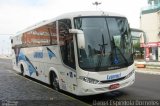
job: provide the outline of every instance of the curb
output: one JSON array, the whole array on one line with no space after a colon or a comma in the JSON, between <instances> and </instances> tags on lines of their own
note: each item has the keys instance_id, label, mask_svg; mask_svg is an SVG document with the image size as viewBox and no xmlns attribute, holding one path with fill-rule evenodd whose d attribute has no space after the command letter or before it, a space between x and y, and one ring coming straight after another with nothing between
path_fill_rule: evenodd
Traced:
<instances>
[{"instance_id":1,"label":"curb","mask_svg":"<svg viewBox=\"0 0 160 106\"><path fill-rule=\"evenodd\" d=\"M160 69L160 63L154 63L140 62L135 62L134 65L135 63L135 67L140 68L153 69Z\"/></svg>"},{"instance_id":2,"label":"curb","mask_svg":"<svg viewBox=\"0 0 160 106\"><path fill-rule=\"evenodd\" d=\"M160 71L160 66L149 66L149 65L145 67L148 69L159 69Z\"/></svg>"},{"instance_id":3,"label":"curb","mask_svg":"<svg viewBox=\"0 0 160 106\"><path fill-rule=\"evenodd\" d=\"M136 69L135 71L138 73L150 74L155 75L160 75L160 72L150 71L138 70Z\"/></svg>"}]
</instances>

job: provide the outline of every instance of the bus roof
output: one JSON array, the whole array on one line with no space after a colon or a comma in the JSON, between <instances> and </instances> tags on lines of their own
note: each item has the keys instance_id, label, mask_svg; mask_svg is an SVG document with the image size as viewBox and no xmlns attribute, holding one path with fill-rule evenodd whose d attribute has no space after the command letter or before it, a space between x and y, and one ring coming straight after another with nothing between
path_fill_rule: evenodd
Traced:
<instances>
[{"instance_id":1,"label":"bus roof","mask_svg":"<svg viewBox=\"0 0 160 106\"><path fill-rule=\"evenodd\" d=\"M64 14L57 17L58 19L62 19L68 17L66 18L70 18L82 16L114 16L125 17L123 16L122 15L110 12L98 11L78 11L80 12L76 12L68 13Z\"/></svg>"},{"instance_id":2,"label":"bus roof","mask_svg":"<svg viewBox=\"0 0 160 106\"><path fill-rule=\"evenodd\" d=\"M119 14L110 12L98 11L78 11L80 12L76 12L68 13L64 14L49 20L43 20L43 21L29 27L23 30L16 33L16 35L19 35L26 32L42 26L50 23L57 20L64 19L68 19L66 18L70 19L74 19L72 18L77 17L83 16L81 17L86 16L111 16L120 17L124 17L124 16Z\"/></svg>"}]
</instances>

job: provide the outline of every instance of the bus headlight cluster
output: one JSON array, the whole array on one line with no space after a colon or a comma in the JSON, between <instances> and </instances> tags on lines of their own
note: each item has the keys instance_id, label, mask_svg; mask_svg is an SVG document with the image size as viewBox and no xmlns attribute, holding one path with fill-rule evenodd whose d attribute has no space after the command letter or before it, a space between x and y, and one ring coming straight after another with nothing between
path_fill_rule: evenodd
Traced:
<instances>
[{"instance_id":1,"label":"bus headlight cluster","mask_svg":"<svg viewBox=\"0 0 160 106\"><path fill-rule=\"evenodd\" d=\"M88 83L95 84L99 83L99 81L91 78L81 76L78 78Z\"/></svg>"},{"instance_id":2,"label":"bus headlight cluster","mask_svg":"<svg viewBox=\"0 0 160 106\"><path fill-rule=\"evenodd\" d=\"M134 69L125 77L128 78L136 71Z\"/></svg>"}]
</instances>

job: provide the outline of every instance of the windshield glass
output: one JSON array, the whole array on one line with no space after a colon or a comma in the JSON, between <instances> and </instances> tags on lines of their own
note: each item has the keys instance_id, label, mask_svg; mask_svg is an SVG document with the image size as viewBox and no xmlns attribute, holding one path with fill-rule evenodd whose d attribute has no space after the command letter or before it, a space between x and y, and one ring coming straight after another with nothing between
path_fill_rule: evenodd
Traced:
<instances>
[{"instance_id":1,"label":"windshield glass","mask_svg":"<svg viewBox=\"0 0 160 106\"><path fill-rule=\"evenodd\" d=\"M78 17L74 19L75 24L75 28L83 31L84 32L85 40L85 48L78 48L78 54L79 66L83 69L91 70L96 71L100 71L114 69L130 66L133 62L132 53L131 36L130 34L128 22L126 18L118 17Z\"/></svg>"}]
</instances>

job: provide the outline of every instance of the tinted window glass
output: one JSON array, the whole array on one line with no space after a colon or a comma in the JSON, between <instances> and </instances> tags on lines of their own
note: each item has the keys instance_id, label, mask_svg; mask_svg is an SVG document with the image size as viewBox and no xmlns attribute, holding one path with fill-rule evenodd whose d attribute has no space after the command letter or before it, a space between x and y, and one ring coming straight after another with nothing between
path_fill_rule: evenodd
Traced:
<instances>
[{"instance_id":1,"label":"tinted window glass","mask_svg":"<svg viewBox=\"0 0 160 106\"><path fill-rule=\"evenodd\" d=\"M65 63L63 64L67 64L66 65L75 69L75 60L74 49L73 38L73 34L69 34L69 30L71 27L71 21L68 19L63 19L65 20L60 20L58 21L59 35L60 48L63 62Z\"/></svg>"},{"instance_id":2,"label":"tinted window glass","mask_svg":"<svg viewBox=\"0 0 160 106\"><path fill-rule=\"evenodd\" d=\"M57 44L57 39L56 26L56 22L52 22L54 23L50 23L46 25L42 26L27 32L23 34L22 40L23 44L23 45L28 46L39 46L48 45Z\"/></svg>"}]
</instances>

